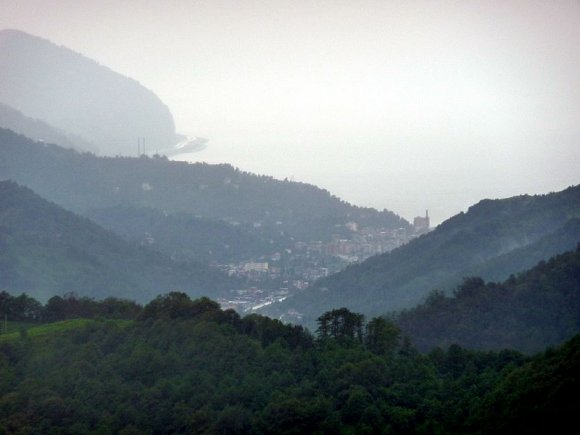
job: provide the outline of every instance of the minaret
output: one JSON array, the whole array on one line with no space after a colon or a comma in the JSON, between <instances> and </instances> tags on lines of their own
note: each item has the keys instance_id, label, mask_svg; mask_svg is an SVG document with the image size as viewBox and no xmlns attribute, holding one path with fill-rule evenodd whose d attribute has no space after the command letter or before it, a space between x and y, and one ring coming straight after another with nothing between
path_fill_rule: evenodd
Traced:
<instances>
[{"instance_id":1,"label":"minaret","mask_svg":"<svg viewBox=\"0 0 580 435\"><path fill-rule=\"evenodd\" d=\"M426 224L426 229L429 229L430 228L430 224L429 219L428 210L426 210L425 220Z\"/></svg>"}]
</instances>

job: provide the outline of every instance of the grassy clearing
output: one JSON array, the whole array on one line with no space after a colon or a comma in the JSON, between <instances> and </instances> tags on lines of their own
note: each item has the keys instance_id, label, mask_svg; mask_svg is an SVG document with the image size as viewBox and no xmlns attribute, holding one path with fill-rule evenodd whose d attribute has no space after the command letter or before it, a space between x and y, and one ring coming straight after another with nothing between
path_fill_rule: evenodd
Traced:
<instances>
[{"instance_id":1,"label":"grassy clearing","mask_svg":"<svg viewBox=\"0 0 580 435\"><path fill-rule=\"evenodd\" d=\"M80 318L78 319L72 319L46 324L32 324L19 322L9 322L9 326L8 333L0 335L0 342L5 341L10 341L18 339L22 334L26 334L27 337L32 339L49 336L71 330L82 328L90 324L104 321L100 320ZM105 320L109 322L114 322L117 326L124 327L128 326L134 322L130 320ZM15 330L10 327L10 323L14 325L20 324L23 326Z\"/></svg>"},{"instance_id":2,"label":"grassy clearing","mask_svg":"<svg viewBox=\"0 0 580 435\"><path fill-rule=\"evenodd\" d=\"M26 322L8 321L6 322L2 319L0 322L0 337L5 334L16 333L23 329L27 330L40 324L36 323Z\"/></svg>"}]
</instances>

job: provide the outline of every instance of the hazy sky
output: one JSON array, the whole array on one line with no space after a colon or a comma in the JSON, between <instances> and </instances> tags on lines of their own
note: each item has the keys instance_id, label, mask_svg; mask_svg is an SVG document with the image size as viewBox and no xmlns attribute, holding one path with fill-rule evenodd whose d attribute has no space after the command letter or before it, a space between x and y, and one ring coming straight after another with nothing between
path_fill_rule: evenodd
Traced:
<instances>
[{"instance_id":1,"label":"hazy sky","mask_svg":"<svg viewBox=\"0 0 580 435\"><path fill-rule=\"evenodd\" d=\"M485 197L494 198L524 193L547 193L580 182L580 1L514 1L386 1L357 0L311 1L289 0L266 1L176 0L0 0L0 28L18 28L68 47L137 80L158 94L173 112L179 132L210 138L207 150L181 157L194 161L228 162L245 170L314 183L355 204L390 209L409 219L428 210L437 223Z\"/></svg>"}]
</instances>

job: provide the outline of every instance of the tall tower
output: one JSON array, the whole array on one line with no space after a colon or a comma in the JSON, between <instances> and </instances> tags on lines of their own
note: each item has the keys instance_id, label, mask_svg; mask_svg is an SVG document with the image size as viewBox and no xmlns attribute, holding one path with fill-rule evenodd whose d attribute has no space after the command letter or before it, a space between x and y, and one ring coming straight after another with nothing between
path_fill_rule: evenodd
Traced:
<instances>
[{"instance_id":1,"label":"tall tower","mask_svg":"<svg viewBox=\"0 0 580 435\"><path fill-rule=\"evenodd\" d=\"M418 216L414 218L413 222L413 226L416 234L421 234L425 232L429 232L430 226L428 211L427 209L426 212L425 217Z\"/></svg>"}]
</instances>

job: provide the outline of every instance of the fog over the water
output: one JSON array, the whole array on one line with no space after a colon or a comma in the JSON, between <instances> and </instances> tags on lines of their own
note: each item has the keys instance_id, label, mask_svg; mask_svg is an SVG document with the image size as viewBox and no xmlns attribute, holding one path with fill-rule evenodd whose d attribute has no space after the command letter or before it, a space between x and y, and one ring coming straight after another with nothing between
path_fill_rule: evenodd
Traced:
<instances>
[{"instance_id":1,"label":"fog over the water","mask_svg":"<svg viewBox=\"0 0 580 435\"><path fill-rule=\"evenodd\" d=\"M580 1L524 1L393 1L351 0L347 1L103 0L0 0L0 28L20 29L68 47L138 81L154 91L172 109L179 133L209 138L207 149L178 157L192 161L227 162L248 171L314 183L355 204L387 208L409 219L428 210L437 223L484 197L496 198L525 193L547 193L580 181Z\"/></svg>"}]
</instances>

